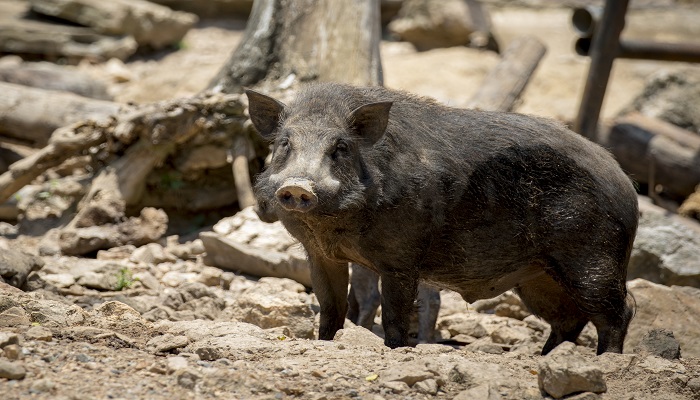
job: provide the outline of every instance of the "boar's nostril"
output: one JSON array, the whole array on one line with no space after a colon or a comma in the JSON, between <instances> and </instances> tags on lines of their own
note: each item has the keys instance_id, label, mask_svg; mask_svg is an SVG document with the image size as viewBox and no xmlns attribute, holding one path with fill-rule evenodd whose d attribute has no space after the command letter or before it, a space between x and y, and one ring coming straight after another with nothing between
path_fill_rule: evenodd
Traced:
<instances>
[{"instance_id":1,"label":"boar's nostril","mask_svg":"<svg viewBox=\"0 0 700 400\"><path fill-rule=\"evenodd\" d=\"M306 212L311 210L317 205L318 201L317 197L313 191L311 182L309 180L301 179L291 179L284 184L276 193L277 198L280 205L287 210L292 211Z\"/></svg>"}]
</instances>

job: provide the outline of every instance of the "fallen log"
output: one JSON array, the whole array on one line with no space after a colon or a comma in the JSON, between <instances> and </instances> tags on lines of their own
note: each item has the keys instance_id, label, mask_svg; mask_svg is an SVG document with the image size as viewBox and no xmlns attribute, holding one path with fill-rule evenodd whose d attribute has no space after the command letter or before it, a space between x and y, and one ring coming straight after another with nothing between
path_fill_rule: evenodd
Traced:
<instances>
[{"instance_id":1,"label":"fallen log","mask_svg":"<svg viewBox=\"0 0 700 400\"><path fill-rule=\"evenodd\" d=\"M613 125L599 134L597 142L608 148L616 158L624 170L636 181L642 183L662 186L665 192L684 197L693 193L696 187L700 182L700 136L671 124L636 113L631 113L615 120ZM656 190L653 186L650 191Z\"/></svg>"},{"instance_id":2,"label":"fallen log","mask_svg":"<svg viewBox=\"0 0 700 400\"><path fill-rule=\"evenodd\" d=\"M109 35L128 35L133 37L139 45L147 45L157 49L176 43L182 39L187 32L198 20L197 15L178 11L174 11L169 8L143 0L113 0L109 1L95 0L29 0L33 12L59 18L93 28L97 32Z\"/></svg>"},{"instance_id":3,"label":"fallen log","mask_svg":"<svg viewBox=\"0 0 700 400\"><path fill-rule=\"evenodd\" d=\"M73 65L83 59L88 59L96 61L105 61L111 58L117 58L123 61L134 54L138 46L132 36L109 36L101 35L88 28L77 27L26 20L4 20L0 27L0 53L16 54L26 56L38 57L43 59L56 60L60 59Z\"/></svg>"},{"instance_id":4,"label":"fallen log","mask_svg":"<svg viewBox=\"0 0 700 400\"><path fill-rule=\"evenodd\" d=\"M105 126L91 121L82 121L59 129L55 133L48 145L39 151L10 165L9 169L0 176L0 204L6 200L23 187L50 168L58 165L67 159L81 153L90 148L106 141Z\"/></svg>"},{"instance_id":5,"label":"fallen log","mask_svg":"<svg viewBox=\"0 0 700 400\"><path fill-rule=\"evenodd\" d=\"M98 123L102 123L107 121L120 110L121 105L111 102L87 98L70 93L46 90L0 82L0 137L35 147L43 147L48 143L52 133L57 129L84 120L92 120Z\"/></svg>"},{"instance_id":6,"label":"fallen log","mask_svg":"<svg viewBox=\"0 0 700 400\"><path fill-rule=\"evenodd\" d=\"M511 111L546 51L545 46L536 38L528 36L515 39L505 50L502 55L502 60L493 68L466 107L488 111Z\"/></svg>"},{"instance_id":7,"label":"fallen log","mask_svg":"<svg viewBox=\"0 0 700 400\"><path fill-rule=\"evenodd\" d=\"M114 139L128 146L123 155L112 162L97 174L88 193L78 204L77 213L69 225L70 228L114 223L124 216L126 208L137 204L142 196L146 179L153 168L160 164L180 146L196 136L204 136L229 130L237 115L242 119L243 108L239 95L220 95L207 95L146 105L116 117L113 127L112 135Z\"/></svg>"},{"instance_id":8,"label":"fallen log","mask_svg":"<svg viewBox=\"0 0 700 400\"><path fill-rule=\"evenodd\" d=\"M132 217L114 224L107 224L100 226L94 226L66 229L61 230L59 234L59 245L62 253L68 255L82 255L104 249L126 245L141 246L159 240L166 231L168 224L167 214L161 210L150 208L143 208L138 217Z\"/></svg>"},{"instance_id":9,"label":"fallen log","mask_svg":"<svg viewBox=\"0 0 700 400\"><path fill-rule=\"evenodd\" d=\"M4 64L0 66L0 81L25 86L48 90L70 92L82 96L102 100L112 100L111 96L107 93L107 86L102 82L91 78L84 73L79 71L73 67L62 66L46 62L35 63L29 62L16 62L18 63L8 65Z\"/></svg>"}]
</instances>

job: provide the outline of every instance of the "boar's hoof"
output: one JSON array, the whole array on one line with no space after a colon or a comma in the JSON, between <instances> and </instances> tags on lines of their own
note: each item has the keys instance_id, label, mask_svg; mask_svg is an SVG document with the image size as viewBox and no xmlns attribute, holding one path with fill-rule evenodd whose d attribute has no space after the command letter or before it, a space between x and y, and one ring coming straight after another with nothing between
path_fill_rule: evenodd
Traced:
<instances>
[{"instance_id":1,"label":"boar's hoof","mask_svg":"<svg viewBox=\"0 0 700 400\"><path fill-rule=\"evenodd\" d=\"M314 194L311 181L304 179L293 179L291 180L287 180L281 188L276 191L276 196L281 206L287 210L292 211L307 212L313 209L318 204L318 197Z\"/></svg>"}]
</instances>

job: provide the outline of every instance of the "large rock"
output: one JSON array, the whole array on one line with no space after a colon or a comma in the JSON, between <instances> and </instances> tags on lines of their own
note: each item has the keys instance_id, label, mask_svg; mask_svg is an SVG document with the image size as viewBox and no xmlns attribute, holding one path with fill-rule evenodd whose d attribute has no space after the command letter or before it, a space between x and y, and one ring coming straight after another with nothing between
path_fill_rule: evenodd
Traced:
<instances>
[{"instance_id":1,"label":"large rock","mask_svg":"<svg viewBox=\"0 0 700 400\"><path fill-rule=\"evenodd\" d=\"M142 0L113 0L109 1L93 0L30 0L32 10L38 13L60 18L91 27L101 33L112 35L132 35L140 45L148 45L154 48L160 48L179 42L191 27L197 22L198 18L193 14L182 12L174 11L166 7Z\"/></svg>"},{"instance_id":2,"label":"large rock","mask_svg":"<svg viewBox=\"0 0 700 400\"><path fill-rule=\"evenodd\" d=\"M233 216L222 220L214 226L214 232L204 232L199 235L206 250L205 263L227 270L265 277L290 278L310 288L311 282L309 269L305 253L302 247L286 230L279 221L271 224L261 222L251 206Z\"/></svg>"},{"instance_id":3,"label":"large rock","mask_svg":"<svg viewBox=\"0 0 700 400\"><path fill-rule=\"evenodd\" d=\"M453 399L460 400L483 399L487 400L510 399L538 399L542 397L534 379L524 379L518 378L502 364L474 361L465 358L452 365L447 364L446 376L448 380L460 387L468 387L468 389L460 391Z\"/></svg>"},{"instance_id":4,"label":"large rock","mask_svg":"<svg viewBox=\"0 0 700 400\"><path fill-rule=\"evenodd\" d=\"M45 281L60 287L68 287L74 283L92 289L113 291L111 290L119 290L126 287L131 264L124 261L100 260L86 258L64 257L49 259L45 267L40 274Z\"/></svg>"},{"instance_id":5,"label":"large rock","mask_svg":"<svg viewBox=\"0 0 700 400\"><path fill-rule=\"evenodd\" d=\"M693 221L668 214L665 210L644 201L640 201L641 218L628 268L628 279L642 278L650 281L667 285L679 285L700 287L700 264L697 259L700 252L700 225Z\"/></svg>"},{"instance_id":6,"label":"large rock","mask_svg":"<svg viewBox=\"0 0 700 400\"><path fill-rule=\"evenodd\" d=\"M700 101L700 68L686 68L673 71L664 70L652 77L647 84L644 90L622 113L630 111L638 111L644 115L660 119L694 132L700 133L700 109L696 106Z\"/></svg>"},{"instance_id":7,"label":"large rock","mask_svg":"<svg viewBox=\"0 0 700 400\"><path fill-rule=\"evenodd\" d=\"M262 351L276 347L275 342L271 340L269 334L262 329L251 324L240 322L218 322L197 320L199 321L182 321L178 322L162 321L155 328L164 334L168 334L180 337L184 336L189 340L189 344L183 349L196 354L203 360L216 360L222 358L238 359L242 354L248 354L254 351Z\"/></svg>"},{"instance_id":8,"label":"large rock","mask_svg":"<svg viewBox=\"0 0 700 400\"><path fill-rule=\"evenodd\" d=\"M141 210L139 217L131 217L116 224L101 225L102 221L95 221L90 218L79 222L83 227L61 229L59 237L61 253L68 255L81 255L99 250L131 244L141 246L159 240L166 231L168 226L168 216L163 210L146 207Z\"/></svg>"},{"instance_id":9,"label":"large rock","mask_svg":"<svg viewBox=\"0 0 700 400\"><path fill-rule=\"evenodd\" d=\"M631 352L638 347L643 337L652 329L667 329L673 332L674 337L678 340L683 357L700 357L700 289L676 286L668 287L640 279L636 279L628 283L628 287L636 302L637 308L635 316L632 320L624 345L625 352Z\"/></svg>"},{"instance_id":10,"label":"large rock","mask_svg":"<svg viewBox=\"0 0 700 400\"><path fill-rule=\"evenodd\" d=\"M23 286L30 272L40 269L44 264L42 259L24 253L17 250L10 249L0 250L0 278L9 284L20 289Z\"/></svg>"},{"instance_id":11,"label":"large rock","mask_svg":"<svg viewBox=\"0 0 700 400\"><path fill-rule=\"evenodd\" d=\"M487 31L481 35L475 35L478 30L470 12L467 2L460 0L406 0L402 5L397 18L388 24L388 28L391 33L402 40L410 42L420 51L437 48L464 45L471 45L475 47L488 47L496 50L495 42ZM486 11L479 7L482 14L486 15Z\"/></svg>"},{"instance_id":12,"label":"large rock","mask_svg":"<svg viewBox=\"0 0 700 400\"><path fill-rule=\"evenodd\" d=\"M9 326L13 327L21 325L29 325L33 323L37 323L47 327L63 327L77 325L83 323L88 317L88 313L78 306L73 304L67 304L57 301L45 299L35 293L26 293L19 291L8 290L0 283L0 326Z\"/></svg>"},{"instance_id":13,"label":"large rock","mask_svg":"<svg viewBox=\"0 0 700 400\"><path fill-rule=\"evenodd\" d=\"M634 351L643 355L651 355L671 360L680 358L680 343L675 338L672 331L665 329L652 329L643 337L639 345Z\"/></svg>"},{"instance_id":14,"label":"large rock","mask_svg":"<svg viewBox=\"0 0 700 400\"><path fill-rule=\"evenodd\" d=\"M311 308L309 296L305 293L303 285L288 279L272 278L261 278L258 284L244 291L236 300L238 310L237 315L241 321L250 323L265 329L281 327L287 327L292 335L299 338L314 338L314 313Z\"/></svg>"},{"instance_id":15,"label":"large rock","mask_svg":"<svg viewBox=\"0 0 700 400\"><path fill-rule=\"evenodd\" d=\"M540 388L554 398L560 398L567 395L580 392L588 392L601 393L607 391L607 386L604 379L603 372L595 362L571 351L574 343L566 342L540 361L539 366L538 381Z\"/></svg>"}]
</instances>

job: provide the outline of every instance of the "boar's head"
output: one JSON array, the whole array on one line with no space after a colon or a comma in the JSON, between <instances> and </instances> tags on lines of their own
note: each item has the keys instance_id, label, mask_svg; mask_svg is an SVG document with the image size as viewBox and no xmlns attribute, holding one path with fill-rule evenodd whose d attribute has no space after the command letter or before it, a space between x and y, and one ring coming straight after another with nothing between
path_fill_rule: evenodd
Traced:
<instances>
[{"instance_id":1,"label":"boar's head","mask_svg":"<svg viewBox=\"0 0 700 400\"><path fill-rule=\"evenodd\" d=\"M346 102L329 102L321 97L308 95L299 97L289 106L263 94L250 90L245 90L249 100L249 111L253 124L262 137L273 143L272 159L264 172L259 175L255 187L255 192L259 214L271 219L271 215L283 220L287 218L312 219L339 215L346 211L362 207L366 201L366 192L372 187L372 178L363 156L379 140L383 137L388 124L392 102L375 102L354 106Z\"/></svg>"}]
</instances>

